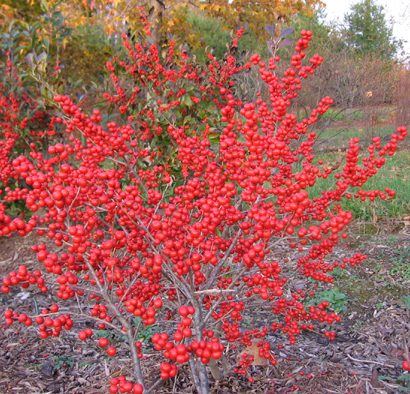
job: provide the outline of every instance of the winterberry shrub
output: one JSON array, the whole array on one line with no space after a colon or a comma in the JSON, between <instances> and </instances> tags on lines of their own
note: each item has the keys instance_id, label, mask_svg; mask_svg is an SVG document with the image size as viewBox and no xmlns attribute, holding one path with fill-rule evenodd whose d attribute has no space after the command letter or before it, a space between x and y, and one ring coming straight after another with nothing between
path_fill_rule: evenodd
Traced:
<instances>
[{"instance_id":1,"label":"winterberry shrub","mask_svg":"<svg viewBox=\"0 0 410 394\"><path fill-rule=\"evenodd\" d=\"M7 51L4 67L0 67L1 80L0 87L0 197L5 190L8 194L0 204L0 211L6 211L6 205L10 209L13 204L19 205L18 202L28 190L26 185L15 171L11 161L21 155L27 154L34 149L44 150L47 145L58 133L55 128L57 118L49 114L29 93L30 84L24 84L24 78L17 73L13 57L13 52ZM20 207L13 208L23 208L20 203Z\"/></svg>"},{"instance_id":2,"label":"winterberry shrub","mask_svg":"<svg viewBox=\"0 0 410 394\"><path fill-rule=\"evenodd\" d=\"M157 164L166 166L171 176L180 177L182 169L187 167L181 160L175 160L179 147L172 134L166 131L169 125L184 129L190 136L191 130L204 129L204 122L209 125L209 140L215 144L219 144L219 135L227 118L220 110L228 104L227 91L233 88L235 75L251 67L249 63L240 65L234 56L238 42L245 29L241 28L229 46L228 52L224 61L219 61L212 54L208 54L208 64L204 66L193 61L183 47L176 47L176 42L171 40L167 49L161 49L149 42L132 44L126 35L122 34L123 44L128 53L126 59L119 59L115 57L107 63L107 69L111 72L110 77L114 85L114 92L102 94L111 105L107 112L113 112L113 106L119 111L122 124L132 126L135 131L134 139L139 140L138 148L144 151L147 156L154 156ZM140 17L145 25L145 30L149 37L149 23L142 13ZM149 164L145 167L145 161L139 161L139 167L149 169ZM235 105L239 106L243 104L239 98L235 98Z\"/></svg>"},{"instance_id":3,"label":"winterberry shrub","mask_svg":"<svg viewBox=\"0 0 410 394\"><path fill-rule=\"evenodd\" d=\"M318 54L305 61L312 32L302 31L289 67L281 78L274 73L280 57L274 56L264 63L257 53L251 57L249 67L258 67L261 78L269 87L270 100L243 103L232 89L230 77L235 70L234 59L225 64L225 69L210 65L212 89L200 85L197 100L215 100L211 96L216 93L222 127L216 144L212 121L195 112L200 121L195 128L183 123L188 110L180 92L164 93L172 86L166 79L176 82L187 78L184 60L174 67L163 67L158 49L153 45L142 46L125 43L135 61L123 65L136 79L135 92L146 89L142 100L123 94L119 84L117 96L109 97L127 117L125 122L102 124L100 110L87 115L67 96L57 95L53 98L64 114L61 119L70 143L49 146L49 160L35 150L12 161L13 172L29 186L20 197L34 214L29 222L0 213L0 231L5 236L18 232L21 236L33 231L54 241L55 245L65 250L50 252L45 244L33 245L32 250L44 269L31 272L24 265L3 279L2 293L9 293L14 285L26 288L37 286L42 293L53 292L60 302L72 306L70 314L59 313L58 305L45 308L37 317L8 310L4 314L6 325L18 324L35 325L41 338L56 336L75 327L76 318L85 316L97 326L126 336L134 379L131 383L122 377L111 380L110 392L152 393L159 382L176 376L180 368L189 369L198 393L210 393L207 367L218 377L219 366L226 368L231 362L225 355L227 347L239 351L257 341L260 357L276 364L272 345L266 338L270 332L282 332L292 344L303 330L312 330L319 322L331 324L342 318L327 309L329 302L311 303L308 298L315 295L291 288L290 276L295 274L324 283L332 282L331 270L360 264L367 257L360 254L331 263L326 259L338 243L353 215L342 208L342 199L356 198L363 201L395 195L391 190L363 190L366 181L377 173L407 134L406 127L399 127L384 146L378 137L364 152L357 137L350 141L343 169L337 172L315 158L313 147L317 135L308 129L333 104L330 97L323 98L307 118L299 122L289 108L297 96L303 80L313 74L323 60ZM114 357L117 351L116 343L106 338L97 338L91 328L78 332L79 340L97 343L108 355ZM315 199L310 196L311 187L326 177L335 177L334 187ZM149 387L141 365L153 361L159 366L157 383ZM153 135L159 136L175 148L176 154L160 164L164 146L157 150ZM233 371L246 376L253 356L244 352ZM139 341L140 332L154 325L158 328L148 345ZM270 324L259 325L255 315L256 306L270 315ZM176 161L181 171L169 172L171 161ZM148 362L143 356L154 349L157 355ZM278 247L286 251L283 258L274 257ZM43 218L35 214L40 206L47 211ZM255 322L252 328L243 328L243 320ZM78 297L81 309L68 302ZM334 339L334 332L324 331L326 338ZM11 199L15 191L8 190L4 195ZM152 108L145 108L148 99Z\"/></svg>"}]
</instances>

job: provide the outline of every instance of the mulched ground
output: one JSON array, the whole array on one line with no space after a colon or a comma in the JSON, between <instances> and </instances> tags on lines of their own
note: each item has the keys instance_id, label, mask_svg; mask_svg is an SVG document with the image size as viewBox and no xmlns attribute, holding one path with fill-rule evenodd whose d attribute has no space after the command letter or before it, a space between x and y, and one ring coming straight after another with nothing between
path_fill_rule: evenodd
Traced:
<instances>
[{"instance_id":1,"label":"mulched ground","mask_svg":"<svg viewBox=\"0 0 410 394\"><path fill-rule=\"evenodd\" d=\"M245 378L228 372L223 380L212 386L214 394L243 393L283 393L315 394L380 393L393 394L401 392L410 393L409 374L403 374L402 363L410 345L410 310L403 305L403 297L410 295L409 235L402 231L398 234L356 238L355 242L349 242L337 249L333 257L342 258L361 251L369 255L368 262L341 274L336 283L327 288L337 288L348 296L347 309L342 321L332 327L337 332L336 341L331 342L318 332L306 332L298 337L296 345L290 347L281 337L274 335L267 337L277 355L277 365L264 367L255 366L251 374L255 381L251 386ZM125 350L119 345L118 357L110 359L92 341L80 342L77 337L78 330L87 328L89 323L79 321L71 332L64 332L61 338L41 339L30 330L20 330L17 324L5 329L0 329L0 393L49 394L53 393L76 394L88 394L107 393L107 386L111 378L121 375L130 375L130 369ZM36 240L34 235L23 238L0 238L0 278L23 263L32 269L38 264L28 249ZM51 297L40 293L15 290L12 297L0 294L0 317L9 306L32 314L38 306L53 304ZM158 385L154 393L194 393L189 373L182 368L176 379L167 380ZM160 360L155 353L148 354L142 363L149 384L158 381L158 367ZM264 315L262 310L257 318L263 325ZM277 349L277 344L285 344L282 349ZM228 350L228 357L235 358ZM302 286L309 286L314 284L308 283Z\"/></svg>"}]
</instances>

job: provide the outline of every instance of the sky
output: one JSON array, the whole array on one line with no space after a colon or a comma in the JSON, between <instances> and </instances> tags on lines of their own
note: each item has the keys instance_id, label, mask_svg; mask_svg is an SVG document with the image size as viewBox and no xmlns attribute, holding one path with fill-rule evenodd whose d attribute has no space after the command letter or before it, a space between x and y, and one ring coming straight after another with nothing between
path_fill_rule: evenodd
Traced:
<instances>
[{"instance_id":1,"label":"sky","mask_svg":"<svg viewBox=\"0 0 410 394\"><path fill-rule=\"evenodd\" d=\"M410 0L376 0L376 4L384 6L388 22L389 20L393 21L393 28L394 34L397 39L402 39L409 42L404 42L404 49L410 56ZM350 10L350 6L358 2L360 0L322 0L326 5L327 20L334 20L338 18L342 22L344 14Z\"/></svg>"}]
</instances>

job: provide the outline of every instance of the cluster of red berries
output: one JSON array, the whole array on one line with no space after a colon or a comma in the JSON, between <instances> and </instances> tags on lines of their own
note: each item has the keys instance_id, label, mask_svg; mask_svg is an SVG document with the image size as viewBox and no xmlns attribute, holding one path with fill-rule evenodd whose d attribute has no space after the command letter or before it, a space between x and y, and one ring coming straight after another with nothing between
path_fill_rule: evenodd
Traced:
<instances>
[{"instance_id":1,"label":"cluster of red berries","mask_svg":"<svg viewBox=\"0 0 410 394\"><path fill-rule=\"evenodd\" d=\"M164 362L160 364L160 368L161 372L160 377L163 379L168 379L176 376L178 369L177 365Z\"/></svg>"},{"instance_id":2,"label":"cluster of red berries","mask_svg":"<svg viewBox=\"0 0 410 394\"><path fill-rule=\"evenodd\" d=\"M144 388L140 383L134 384L129 381L127 381L125 376L120 376L117 378L111 379L109 388L109 392L112 394L121 393L126 393L141 394L144 392Z\"/></svg>"},{"instance_id":3,"label":"cluster of red berries","mask_svg":"<svg viewBox=\"0 0 410 394\"><path fill-rule=\"evenodd\" d=\"M57 133L53 128L55 117L49 117L46 112L40 109L38 103L29 97L26 90L22 86L21 80L17 85L18 87L17 91L10 87L8 83L4 82L0 83L0 181L4 186L8 185L10 181L18 181L18 176L12 163L15 152L28 152L32 149L33 141L43 144L45 143L44 135L53 136ZM6 74L11 81L10 85L14 85L14 81L19 79L15 72L14 66L9 57L7 64ZM12 192L8 198L13 201ZM48 125L50 127L48 131L44 132Z\"/></svg>"},{"instance_id":4,"label":"cluster of red berries","mask_svg":"<svg viewBox=\"0 0 410 394\"><path fill-rule=\"evenodd\" d=\"M238 373L239 374L246 375L248 371L247 370L252 364L254 360L254 357L245 352L241 354L241 358L238 364L240 366L239 367L234 368L234 372ZM254 379L250 376L248 379L250 383L253 383Z\"/></svg>"},{"instance_id":5,"label":"cluster of red berries","mask_svg":"<svg viewBox=\"0 0 410 394\"><path fill-rule=\"evenodd\" d=\"M59 309L57 305L53 305L48 309L42 310L41 315L37 316L34 318L29 317L25 314L20 314L9 309L4 312L5 321L7 326L11 326L15 322L23 323L27 326L31 326L35 322L38 326L40 332L39 334L41 338L45 339L51 336L59 337L62 328L69 330L73 327L74 323L69 314L58 316L60 317L54 318L50 317L50 313L55 314L57 313Z\"/></svg>"},{"instance_id":6,"label":"cluster of red berries","mask_svg":"<svg viewBox=\"0 0 410 394\"><path fill-rule=\"evenodd\" d=\"M37 270L31 273L28 271L26 266L23 265L18 268L17 272L15 271L10 272L8 277L4 278L2 282L1 292L5 294L10 293L10 287L19 285L21 288L26 289L31 285L37 284L37 286L41 292L46 293L49 289L45 286L45 282L41 272Z\"/></svg>"}]
</instances>

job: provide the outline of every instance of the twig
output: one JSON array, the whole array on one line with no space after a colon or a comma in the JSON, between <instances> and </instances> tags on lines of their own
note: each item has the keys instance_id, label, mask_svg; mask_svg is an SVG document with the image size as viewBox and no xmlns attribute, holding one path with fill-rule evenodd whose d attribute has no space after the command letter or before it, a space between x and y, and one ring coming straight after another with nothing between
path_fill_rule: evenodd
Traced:
<instances>
[{"instance_id":1,"label":"twig","mask_svg":"<svg viewBox=\"0 0 410 394\"><path fill-rule=\"evenodd\" d=\"M165 381L162 379L158 379L148 390L144 390L144 392L145 394L149 394L153 392L152 390L153 390L159 385Z\"/></svg>"},{"instance_id":2,"label":"twig","mask_svg":"<svg viewBox=\"0 0 410 394\"><path fill-rule=\"evenodd\" d=\"M174 382L173 387L172 394L175 394L176 393L175 388L176 390L177 376L174 377Z\"/></svg>"},{"instance_id":3,"label":"twig","mask_svg":"<svg viewBox=\"0 0 410 394\"><path fill-rule=\"evenodd\" d=\"M213 295L218 295L222 293L226 292L230 293L236 291L233 289L209 289L207 290L195 291L194 294L198 294Z\"/></svg>"},{"instance_id":4,"label":"twig","mask_svg":"<svg viewBox=\"0 0 410 394\"><path fill-rule=\"evenodd\" d=\"M124 159L128 167L132 172L135 178L136 178L144 192L145 192L148 198L149 195L148 190L146 186L141 179L138 174L135 170L130 164L130 163L126 157L124 157Z\"/></svg>"},{"instance_id":5,"label":"twig","mask_svg":"<svg viewBox=\"0 0 410 394\"><path fill-rule=\"evenodd\" d=\"M393 368L395 368L396 367L388 364L387 364L374 361L368 360L362 360L356 359L352 357L348 354L347 353L347 357L353 361L354 361L362 363L368 363L373 364L380 365L384 367Z\"/></svg>"}]
</instances>

